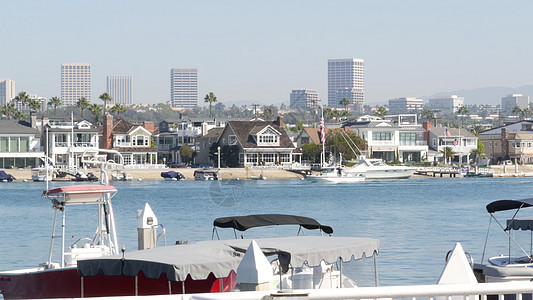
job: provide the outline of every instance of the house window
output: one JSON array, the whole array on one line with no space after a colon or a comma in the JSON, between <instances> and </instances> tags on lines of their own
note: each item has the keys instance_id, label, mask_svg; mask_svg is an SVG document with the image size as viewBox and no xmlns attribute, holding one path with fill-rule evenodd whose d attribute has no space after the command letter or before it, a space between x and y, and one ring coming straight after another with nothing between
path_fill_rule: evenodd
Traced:
<instances>
[{"instance_id":1,"label":"house window","mask_svg":"<svg viewBox=\"0 0 533 300\"><path fill-rule=\"evenodd\" d=\"M249 163L251 163L256 164L258 161L258 154L256 153L252 153L254 154L247 154L246 158L246 162Z\"/></svg>"},{"instance_id":2,"label":"house window","mask_svg":"<svg viewBox=\"0 0 533 300\"><path fill-rule=\"evenodd\" d=\"M291 162L291 158L289 153L282 153L280 158L281 163L289 163Z\"/></svg>"},{"instance_id":3,"label":"house window","mask_svg":"<svg viewBox=\"0 0 533 300\"><path fill-rule=\"evenodd\" d=\"M309 137L301 137L301 144L305 144L309 143Z\"/></svg>"},{"instance_id":4,"label":"house window","mask_svg":"<svg viewBox=\"0 0 533 300\"><path fill-rule=\"evenodd\" d=\"M9 137L0 137L0 152L8 152L9 150Z\"/></svg>"},{"instance_id":5,"label":"house window","mask_svg":"<svg viewBox=\"0 0 533 300\"><path fill-rule=\"evenodd\" d=\"M239 156L239 163L243 164L244 162L244 153L240 153Z\"/></svg>"},{"instance_id":6,"label":"house window","mask_svg":"<svg viewBox=\"0 0 533 300\"><path fill-rule=\"evenodd\" d=\"M373 132L372 134L373 140L383 140L390 141L391 139L391 133L389 132Z\"/></svg>"},{"instance_id":7,"label":"house window","mask_svg":"<svg viewBox=\"0 0 533 300\"><path fill-rule=\"evenodd\" d=\"M139 135L133 138L133 145L136 146L147 146L148 144L148 137L146 136Z\"/></svg>"},{"instance_id":8,"label":"house window","mask_svg":"<svg viewBox=\"0 0 533 300\"><path fill-rule=\"evenodd\" d=\"M416 133L400 133L400 145L416 145Z\"/></svg>"},{"instance_id":9,"label":"house window","mask_svg":"<svg viewBox=\"0 0 533 300\"><path fill-rule=\"evenodd\" d=\"M261 157L262 161L266 164L273 164L275 161L275 156L277 156L273 153L265 153L261 155Z\"/></svg>"},{"instance_id":10,"label":"house window","mask_svg":"<svg viewBox=\"0 0 533 300\"><path fill-rule=\"evenodd\" d=\"M229 135L228 138L228 144L231 145L237 145L237 139L235 135Z\"/></svg>"}]
</instances>

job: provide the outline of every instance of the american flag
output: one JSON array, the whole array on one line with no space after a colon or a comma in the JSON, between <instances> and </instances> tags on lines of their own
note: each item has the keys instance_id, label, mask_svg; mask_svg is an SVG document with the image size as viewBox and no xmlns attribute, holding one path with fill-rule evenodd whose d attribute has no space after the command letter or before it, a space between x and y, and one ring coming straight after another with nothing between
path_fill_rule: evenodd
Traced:
<instances>
[{"instance_id":1,"label":"american flag","mask_svg":"<svg viewBox=\"0 0 533 300\"><path fill-rule=\"evenodd\" d=\"M320 124L320 135L321 143L323 143L324 144L326 140L325 132L325 128L324 119L322 116Z\"/></svg>"}]
</instances>

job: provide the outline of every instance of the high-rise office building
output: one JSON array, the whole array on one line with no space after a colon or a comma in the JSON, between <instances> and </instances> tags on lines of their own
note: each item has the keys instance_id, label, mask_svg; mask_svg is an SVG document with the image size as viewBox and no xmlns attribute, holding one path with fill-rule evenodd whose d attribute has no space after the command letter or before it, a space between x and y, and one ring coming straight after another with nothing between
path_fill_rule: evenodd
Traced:
<instances>
[{"instance_id":1,"label":"high-rise office building","mask_svg":"<svg viewBox=\"0 0 533 300\"><path fill-rule=\"evenodd\" d=\"M198 74L197 69L185 69L171 68L171 105L175 107L193 107L197 105L198 99Z\"/></svg>"},{"instance_id":2,"label":"high-rise office building","mask_svg":"<svg viewBox=\"0 0 533 300\"><path fill-rule=\"evenodd\" d=\"M314 105L318 104L318 94L316 90L312 89L302 89L300 90L292 90L291 94L290 95L290 107L295 108L300 108L311 107Z\"/></svg>"},{"instance_id":3,"label":"high-rise office building","mask_svg":"<svg viewBox=\"0 0 533 300\"><path fill-rule=\"evenodd\" d=\"M401 97L399 98L391 99L388 101L389 109L389 114L401 114L416 113L422 111L423 107L423 100L415 97Z\"/></svg>"},{"instance_id":4,"label":"high-rise office building","mask_svg":"<svg viewBox=\"0 0 533 300\"><path fill-rule=\"evenodd\" d=\"M15 91L15 81L8 78L0 78L0 105L4 105L7 103L11 102L12 99L16 96Z\"/></svg>"},{"instance_id":5,"label":"high-rise office building","mask_svg":"<svg viewBox=\"0 0 533 300\"><path fill-rule=\"evenodd\" d=\"M61 65L61 99L64 106L75 105L76 101L82 97L84 97L90 101L91 83L90 68L90 64L84 63L66 63Z\"/></svg>"},{"instance_id":6,"label":"high-rise office building","mask_svg":"<svg viewBox=\"0 0 533 300\"><path fill-rule=\"evenodd\" d=\"M508 112L512 112L515 107L517 106L523 109L529 108L529 96L525 96L521 94L512 94L501 98L501 106L503 111Z\"/></svg>"},{"instance_id":7,"label":"high-rise office building","mask_svg":"<svg viewBox=\"0 0 533 300\"><path fill-rule=\"evenodd\" d=\"M351 58L349 59L328 59L328 106L333 107L341 107L340 101L344 98L348 98L356 113L362 113L364 102L364 59Z\"/></svg>"},{"instance_id":8,"label":"high-rise office building","mask_svg":"<svg viewBox=\"0 0 533 300\"><path fill-rule=\"evenodd\" d=\"M457 112L460 107L464 105L464 98L456 95L449 96L444 96L432 98L428 99L428 105L431 110L436 110L442 113L453 113Z\"/></svg>"},{"instance_id":9,"label":"high-rise office building","mask_svg":"<svg viewBox=\"0 0 533 300\"><path fill-rule=\"evenodd\" d=\"M121 104L126 105L133 104L133 99L132 76L107 76L106 92L114 99L109 104Z\"/></svg>"}]
</instances>

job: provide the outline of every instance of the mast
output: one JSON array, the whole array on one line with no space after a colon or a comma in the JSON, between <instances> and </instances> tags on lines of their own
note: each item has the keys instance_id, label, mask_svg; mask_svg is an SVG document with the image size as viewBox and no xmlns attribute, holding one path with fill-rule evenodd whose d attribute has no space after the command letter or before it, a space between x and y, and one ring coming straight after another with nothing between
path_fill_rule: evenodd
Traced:
<instances>
[{"instance_id":1,"label":"mast","mask_svg":"<svg viewBox=\"0 0 533 300\"><path fill-rule=\"evenodd\" d=\"M324 108L322 105L322 111L320 127L320 132L321 136L320 137L322 144L321 163L321 167L324 167L325 163L325 133L324 114Z\"/></svg>"}]
</instances>

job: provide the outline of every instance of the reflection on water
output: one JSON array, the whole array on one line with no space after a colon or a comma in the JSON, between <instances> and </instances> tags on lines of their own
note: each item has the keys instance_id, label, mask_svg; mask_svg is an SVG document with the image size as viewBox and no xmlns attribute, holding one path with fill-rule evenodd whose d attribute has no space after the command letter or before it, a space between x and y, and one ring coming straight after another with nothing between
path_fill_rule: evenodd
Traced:
<instances>
[{"instance_id":1,"label":"reflection on water","mask_svg":"<svg viewBox=\"0 0 533 300\"><path fill-rule=\"evenodd\" d=\"M406 180L369 181L362 184L346 184L330 185L298 180L284 181L243 181L214 188L211 182L185 181L167 181L117 182L118 193L113 200L120 243L125 245L127 250L135 250L137 246L136 213L148 202L166 229L169 243L179 240L197 241L211 238L212 222L216 217L262 213L282 213L308 216L333 227L335 236L361 236L381 239L381 250L377 260L380 285L413 284L427 284L436 282L444 265L444 257L456 242L461 242L465 250L470 252L476 261L480 260L489 218L484 206L493 200L529 198L533 180L513 178L434 178ZM50 202L41 196L44 183L0 183L3 198L0 202L0 254L0 270L33 267L47 259L53 214ZM81 237L94 235L96 211L81 207L71 207L67 214L68 234L67 244ZM343 265L343 270L356 279L360 286L373 285L373 261L369 259ZM259 237L295 235L298 227L284 227L253 229L245 233L245 237ZM502 233L493 230L489 240L489 256L506 252L507 241ZM234 231L219 229L220 238L234 238ZM237 198L231 199L227 193L233 193Z\"/></svg>"}]
</instances>

